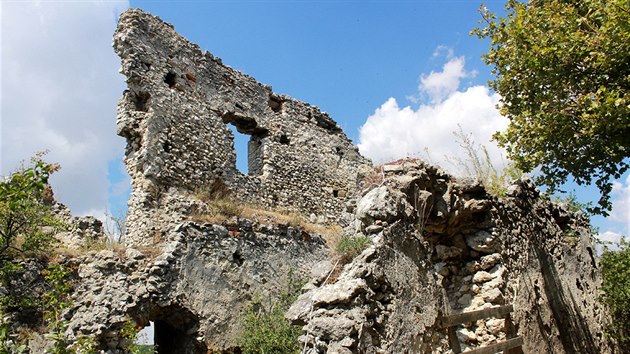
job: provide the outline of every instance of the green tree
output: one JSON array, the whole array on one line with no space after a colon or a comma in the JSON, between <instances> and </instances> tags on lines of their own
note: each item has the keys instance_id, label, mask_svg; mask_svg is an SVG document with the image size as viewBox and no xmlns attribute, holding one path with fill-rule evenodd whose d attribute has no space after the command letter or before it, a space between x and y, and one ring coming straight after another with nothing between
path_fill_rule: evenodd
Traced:
<instances>
[{"instance_id":1,"label":"green tree","mask_svg":"<svg viewBox=\"0 0 630 354\"><path fill-rule=\"evenodd\" d=\"M612 322L609 328L609 332L615 339L619 340L621 347L630 348L630 244L622 239L619 250L613 251L606 249L602 255L601 260L602 273L603 277L602 296L602 301L609 307L612 317Z\"/></svg>"},{"instance_id":2,"label":"green tree","mask_svg":"<svg viewBox=\"0 0 630 354\"><path fill-rule=\"evenodd\" d=\"M619 178L629 168L630 143L630 99L627 94L630 83L630 2L622 0L531 0L525 3L515 0L507 0L506 17L499 18L482 5L481 11L484 27L472 30L479 38L491 40L489 52L483 56L487 64L491 65L494 79L488 84L501 95L500 110L510 121L508 129L494 137L508 152L508 156L523 171L528 172L540 167L539 181L551 187L552 191L567 181L570 175L578 185L596 184L601 194L598 205L588 211L606 215L611 206L609 198L613 178Z\"/></svg>"}]
</instances>

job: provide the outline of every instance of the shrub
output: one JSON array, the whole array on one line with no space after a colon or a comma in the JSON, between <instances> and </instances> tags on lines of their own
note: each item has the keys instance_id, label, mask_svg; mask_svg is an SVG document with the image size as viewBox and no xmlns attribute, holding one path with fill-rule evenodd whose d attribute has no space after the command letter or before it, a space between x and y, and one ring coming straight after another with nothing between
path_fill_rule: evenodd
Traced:
<instances>
[{"instance_id":1,"label":"shrub","mask_svg":"<svg viewBox=\"0 0 630 354\"><path fill-rule=\"evenodd\" d=\"M355 236L343 235L336 246L336 250L341 264L346 264L350 262L371 244L371 239L368 237L363 235Z\"/></svg>"},{"instance_id":2,"label":"shrub","mask_svg":"<svg viewBox=\"0 0 630 354\"><path fill-rule=\"evenodd\" d=\"M134 320L129 318L123 325L120 331L120 336L125 339L126 343L125 349L128 353L133 354L146 354L155 353L155 349L153 345L139 344L139 334L141 329Z\"/></svg>"},{"instance_id":3,"label":"shrub","mask_svg":"<svg viewBox=\"0 0 630 354\"><path fill-rule=\"evenodd\" d=\"M68 347L71 343L66 336L65 332L68 326L68 321L62 317L64 311L72 305L70 297L72 289L70 278L72 270L64 264L57 264L53 263L43 273L49 289L42 297L44 310L44 314L49 332L48 336L53 342L53 346L49 352L53 354L69 354L74 352Z\"/></svg>"},{"instance_id":4,"label":"shrub","mask_svg":"<svg viewBox=\"0 0 630 354\"><path fill-rule=\"evenodd\" d=\"M16 339L11 335L10 328L10 324L3 319L4 315L0 310L0 353L4 354L7 353L16 354L27 353L27 345L21 342L16 342Z\"/></svg>"},{"instance_id":5,"label":"shrub","mask_svg":"<svg viewBox=\"0 0 630 354\"><path fill-rule=\"evenodd\" d=\"M269 304L265 305L260 297L256 297L250 304L242 317L242 321L244 328L240 345L241 349L244 354L287 354L300 353L300 347L298 339L302 329L298 326L293 326L285 319L284 314L287 309L297 298L303 283L295 279L290 272L287 288L281 294L279 298Z\"/></svg>"},{"instance_id":6,"label":"shrub","mask_svg":"<svg viewBox=\"0 0 630 354\"><path fill-rule=\"evenodd\" d=\"M127 229L126 225L127 215L127 210L120 210L115 214L110 212L106 212L105 230L109 243L124 243L124 238L126 234Z\"/></svg>"},{"instance_id":7,"label":"shrub","mask_svg":"<svg viewBox=\"0 0 630 354\"><path fill-rule=\"evenodd\" d=\"M45 201L49 192L48 181L50 175L59 169L58 165L46 163L38 156L32 159L32 167L22 167L15 172L0 181L0 262L2 267L7 262L12 262L15 257L27 254L43 254L55 240L54 236L64 226L62 222L56 219Z\"/></svg>"},{"instance_id":8,"label":"shrub","mask_svg":"<svg viewBox=\"0 0 630 354\"><path fill-rule=\"evenodd\" d=\"M592 207L592 203L582 203L578 201L577 196L574 191L572 191L565 195L553 194L552 200L557 203L566 205L569 211L575 213L580 211L586 214L589 214L588 210Z\"/></svg>"}]
</instances>

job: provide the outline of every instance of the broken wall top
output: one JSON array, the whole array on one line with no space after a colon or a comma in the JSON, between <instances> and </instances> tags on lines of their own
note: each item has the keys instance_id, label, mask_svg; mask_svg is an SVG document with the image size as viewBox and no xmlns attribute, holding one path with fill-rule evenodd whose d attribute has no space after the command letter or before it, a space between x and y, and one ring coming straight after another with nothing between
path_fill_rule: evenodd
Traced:
<instances>
[{"instance_id":1,"label":"broken wall top","mask_svg":"<svg viewBox=\"0 0 630 354\"><path fill-rule=\"evenodd\" d=\"M138 236L165 226L153 221L151 226L143 219L160 220L161 197L174 191L194 191L214 186L218 180L240 199L267 206L294 210L322 221L337 220L343 204L356 185L358 171L369 164L334 121L318 108L283 95L274 94L270 87L257 82L253 78L222 64L220 59L192 44L175 32L173 26L137 9L131 9L121 15L114 39L114 47L122 62L121 72L126 76L128 88L121 99L118 110L118 134L127 139L126 164L133 181L133 191L130 202L129 229ZM248 145L248 175L237 171L233 134L228 124L250 137Z\"/></svg>"}]
</instances>

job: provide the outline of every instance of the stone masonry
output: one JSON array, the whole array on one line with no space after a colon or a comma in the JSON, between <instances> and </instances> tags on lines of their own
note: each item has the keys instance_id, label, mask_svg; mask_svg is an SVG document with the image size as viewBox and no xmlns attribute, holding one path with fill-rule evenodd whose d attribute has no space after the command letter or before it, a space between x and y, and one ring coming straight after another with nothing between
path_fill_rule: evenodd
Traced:
<instances>
[{"instance_id":1,"label":"stone masonry","mask_svg":"<svg viewBox=\"0 0 630 354\"><path fill-rule=\"evenodd\" d=\"M114 47L122 62L122 70L128 86L118 106L118 134L127 139L126 163L133 182L133 193L129 203L127 244L132 245L149 244L173 221L183 220L178 210L166 210L163 201L183 195L182 191L194 192L221 183L231 190L233 197L268 207L291 209L312 217L316 222L336 221L344 203L356 184L358 172L369 164L334 121L316 107L273 92L271 88L223 64L220 59L192 44L175 32L172 26L140 10L133 9L122 14L114 38ZM233 134L228 125L232 125L240 132L250 136L248 150L249 174L243 174L237 170Z\"/></svg>"}]
</instances>

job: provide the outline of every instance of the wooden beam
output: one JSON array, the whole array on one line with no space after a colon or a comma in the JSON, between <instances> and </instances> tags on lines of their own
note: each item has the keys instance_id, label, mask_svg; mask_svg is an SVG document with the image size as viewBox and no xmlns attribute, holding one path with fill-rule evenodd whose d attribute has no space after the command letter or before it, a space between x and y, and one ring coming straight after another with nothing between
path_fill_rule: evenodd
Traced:
<instances>
[{"instance_id":1,"label":"wooden beam","mask_svg":"<svg viewBox=\"0 0 630 354\"><path fill-rule=\"evenodd\" d=\"M498 317L506 315L513 312L513 305L506 305L502 306L475 311L458 314L447 316L442 317L438 322L441 327L445 328L479 320L491 317Z\"/></svg>"},{"instance_id":2,"label":"wooden beam","mask_svg":"<svg viewBox=\"0 0 630 354\"><path fill-rule=\"evenodd\" d=\"M523 338L520 336L498 343L464 352L461 354L494 354L498 352L505 351L514 348L522 346L524 343Z\"/></svg>"},{"instance_id":3,"label":"wooden beam","mask_svg":"<svg viewBox=\"0 0 630 354\"><path fill-rule=\"evenodd\" d=\"M462 353L461 347L457 335L456 331L456 327L453 326L448 328L448 335L449 343L454 354L458 354Z\"/></svg>"}]
</instances>

